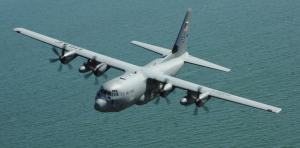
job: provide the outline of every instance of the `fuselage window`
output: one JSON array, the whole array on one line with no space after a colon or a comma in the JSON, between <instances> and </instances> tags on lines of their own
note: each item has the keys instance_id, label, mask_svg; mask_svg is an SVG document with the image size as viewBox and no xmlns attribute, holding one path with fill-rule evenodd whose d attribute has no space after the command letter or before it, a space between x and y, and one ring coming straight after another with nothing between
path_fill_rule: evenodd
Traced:
<instances>
[{"instance_id":1,"label":"fuselage window","mask_svg":"<svg viewBox=\"0 0 300 148\"><path fill-rule=\"evenodd\" d=\"M112 96L116 95L115 94L113 89L111 95Z\"/></svg>"},{"instance_id":2,"label":"fuselage window","mask_svg":"<svg viewBox=\"0 0 300 148\"><path fill-rule=\"evenodd\" d=\"M118 96L118 91L117 90L113 90L114 96Z\"/></svg>"}]
</instances>

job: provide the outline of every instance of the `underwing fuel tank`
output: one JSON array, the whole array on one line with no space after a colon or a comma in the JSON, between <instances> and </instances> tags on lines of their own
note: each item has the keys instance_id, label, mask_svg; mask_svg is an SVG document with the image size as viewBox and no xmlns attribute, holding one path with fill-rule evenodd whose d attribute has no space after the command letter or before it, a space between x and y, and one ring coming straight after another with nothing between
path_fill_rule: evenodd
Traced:
<instances>
[{"instance_id":1,"label":"underwing fuel tank","mask_svg":"<svg viewBox=\"0 0 300 148\"><path fill-rule=\"evenodd\" d=\"M84 65L83 65L79 68L79 72L82 73L88 72L89 71L93 69L91 69L87 66L86 65L85 63Z\"/></svg>"},{"instance_id":2,"label":"underwing fuel tank","mask_svg":"<svg viewBox=\"0 0 300 148\"><path fill-rule=\"evenodd\" d=\"M190 96L186 96L182 98L180 102L181 105L189 105L193 103L194 103L194 99Z\"/></svg>"}]
</instances>

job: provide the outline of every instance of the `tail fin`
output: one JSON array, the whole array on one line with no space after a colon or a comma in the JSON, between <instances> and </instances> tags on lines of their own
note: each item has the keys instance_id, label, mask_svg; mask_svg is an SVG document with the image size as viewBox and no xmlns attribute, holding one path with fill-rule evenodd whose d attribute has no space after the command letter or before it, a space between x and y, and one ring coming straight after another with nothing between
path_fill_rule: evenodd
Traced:
<instances>
[{"instance_id":1,"label":"tail fin","mask_svg":"<svg viewBox=\"0 0 300 148\"><path fill-rule=\"evenodd\" d=\"M188 9L188 10L185 17L180 30L174 46L172 51L172 55L173 53L175 57L176 57L180 56L186 52L187 46L188 38L190 27L190 23L191 19L192 9Z\"/></svg>"}]
</instances>

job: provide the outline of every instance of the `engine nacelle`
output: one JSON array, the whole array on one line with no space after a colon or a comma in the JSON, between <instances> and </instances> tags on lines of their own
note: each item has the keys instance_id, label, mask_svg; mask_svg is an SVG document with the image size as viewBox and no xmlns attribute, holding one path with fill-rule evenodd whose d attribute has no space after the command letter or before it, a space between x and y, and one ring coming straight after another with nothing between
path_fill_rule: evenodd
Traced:
<instances>
[{"instance_id":1,"label":"engine nacelle","mask_svg":"<svg viewBox=\"0 0 300 148\"><path fill-rule=\"evenodd\" d=\"M61 60L61 63L66 64L67 64L77 57L78 55L74 52L76 51L69 51L71 52L67 52L64 56L63 60Z\"/></svg>"},{"instance_id":2,"label":"engine nacelle","mask_svg":"<svg viewBox=\"0 0 300 148\"><path fill-rule=\"evenodd\" d=\"M159 87L161 91L160 92L160 96L164 98L165 98L170 94L173 89L173 85L170 83L168 83L164 85Z\"/></svg>"},{"instance_id":3,"label":"engine nacelle","mask_svg":"<svg viewBox=\"0 0 300 148\"><path fill-rule=\"evenodd\" d=\"M90 71L91 70L93 69L91 69L85 64L86 65L82 65L79 69L79 72L84 73Z\"/></svg>"},{"instance_id":4,"label":"engine nacelle","mask_svg":"<svg viewBox=\"0 0 300 148\"><path fill-rule=\"evenodd\" d=\"M203 93L199 95L198 99L195 100L195 102L196 106L201 107L211 98L209 95L209 93L205 92L207 93Z\"/></svg>"},{"instance_id":5,"label":"engine nacelle","mask_svg":"<svg viewBox=\"0 0 300 148\"><path fill-rule=\"evenodd\" d=\"M194 99L190 96L186 96L182 98L180 102L181 105L189 105L193 103L194 103Z\"/></svg>"},{"instance_id":6,"label":"engine nacelle","mask_svg":"<svg viewBox=\"0 0 300 148\"><path fill-rule=\"evenodd\" d=\"M96 73L94 74L97 76L101 76L103 74L109 69L106 63L100 63L102 64L98 64L96 67L96 69L98 69Z\"/></svg>"},{"instance_id":7,"label":"engine nacelle","mask_svg":"<svg viewBox=\"0 0 300 148\"><path fill-rule=\"evenodd\" d=\"M173 86L172 85L171 83L168 83L164 85L163 91L168 92L166 91L171 91Z\"/></svg>"}]
</instances>

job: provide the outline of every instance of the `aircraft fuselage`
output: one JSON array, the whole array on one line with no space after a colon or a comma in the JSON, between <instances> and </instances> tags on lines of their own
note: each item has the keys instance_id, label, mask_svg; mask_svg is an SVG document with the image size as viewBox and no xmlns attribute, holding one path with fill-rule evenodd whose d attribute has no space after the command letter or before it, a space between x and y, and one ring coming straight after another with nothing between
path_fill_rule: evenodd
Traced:
<instances>
[{"instance_id":1,"label":"aircraft fuselage","mask_svg":"<svg viewBox=\"0 0 300 148\"><path fill-rule=\"evenodd\" d=\"M156 98L162 93L160 88L163 84L153 80L146 78L142 73L150 70L153 71L161 72L168 75L172 76L176 76L177 74L184 65L184 61L180 57L164 62L164 58L167 58L167 56L163 56L163 57L156 59L152 61L146 65L135 71L130 72L126 72L122 75L104 83L97 92L95 99L95 103L94 107L97 111L104 112L117 112L125 109L135 104L140 105L146 104Z\"/></svg>"}]
</instances>

